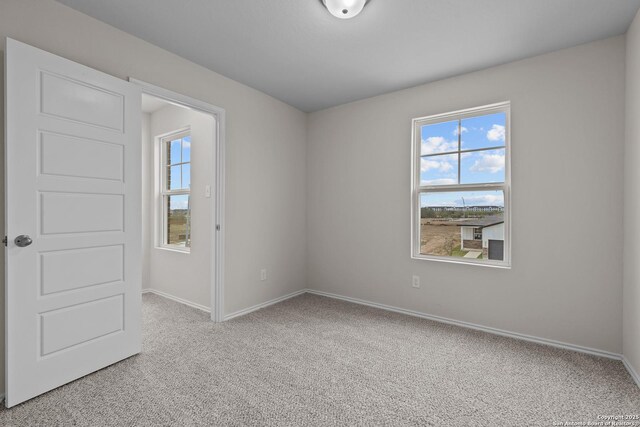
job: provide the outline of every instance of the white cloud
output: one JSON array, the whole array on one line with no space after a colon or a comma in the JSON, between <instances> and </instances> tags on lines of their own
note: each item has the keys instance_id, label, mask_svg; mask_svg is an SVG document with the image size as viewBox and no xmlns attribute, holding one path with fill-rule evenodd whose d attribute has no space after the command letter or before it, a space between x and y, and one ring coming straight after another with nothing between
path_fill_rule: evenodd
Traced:
<instances>
[{"instance_id":1,"label":"white cloud","mask_svg":"<svg viewBox=\"0 0 640 427\"><path fill-rule=\"evenodd\" d=\"M500 194L492 195L494 194L487 194L475 196L465 197L465 206L504 206L504 197ZM461 198L458 205L462 207L462 202Z\"/></svg>"},{"instance_id":2,"label":"white cloud","mask_svg":"<svg viewBox=\"0 0 640 427\"><path fill-rule=\"evenodd\" d=\"M487 133L486 137L491 141L505 141L505 126L494 124L490 130Z\"/></svg>"},{"instance_id":3,"label":"white cloud","mask_svg":"<svg viewBox=\"0 0 640 427\"><path fill-rule=\"evenodd\" d=\"M453 135L457 137L459 134L460 133L464 133L468 132L468 129L466 127L462 126L459 131L457 127L455 130L454 128Z\"/></svg>"},{"instance_id":4,"label":"white cloud","mask_svg":"<svg viewBox=\"0 0 640 427\"><path fill-rule=\"evenodd\" d=\"M455 207L459 205L454 201L435 201L433 202L428 204L428 206L436 206L451 207Z\"/></svg>"},{"instance_id":5,"label":"white cloud","mask_svg":"<svg viewBox=\"0 0 640 427\"><path fill-rule=\"evenodd\" d=\"M426 172L432 170L437 170L438 172L445 173L449 171L455 167L448 158L449 156L438 156L424 159L426 158L421 158L421 172Z\"/></svg>"},{"instance_id":6,"label":"white cloud","mask_svg":"<svg viewBox=\"0 0 640 427\"><path fill-rule=\"evenodd\" d=\"M491 194L479 194L472 193L464 195L464 204L461 196L450 200L435 200L428 204L428 206L446 206L450 207L479 206L504 206L504 198L501 193ZM421 184L425 185L434 184L432 185L441 184L447 184L447 182L435 182L429 181L429 184L424 180Z\"/></svg>"},{"instance_id":7,"label":"white cloud","mask_svg":"<svg viewBox=\"0 0 640 427\"><path fill-rule=\"evenodd\" d=\"M457 184L457 183L456 179L448 178L438 178L440 179L425 180L421 180L421 185L450 185Z\"/></svg>"},{"instance_id":8,"label":"white cloud","mask_svg":"<svg viewBox=\"0 0 640 427\"><path fill-rule=\"evenodd\" d=\"M480 159L475 161L473 165L468 169L472 172L481 172L496 173L504 169L505 157L504 155L496 154L482 154Z\"/></svg>"},{"instance_id":9,"label":"white cloud","mask_svg":"<svg viewBox=\"0 0 640 427\"><path fill-rule=\"evenodd\" d=\"M170 203L170 209L175 210L183 210L188 208L188 199L184 197L176 198L177 197L172 197Z\"/></svg>"},{"instance_id":10,"label":"white cloud","mask_svg":"<svg viewBox=\"0 0 640 427\"><path fill-rule=\"evenodd\" d=\"M438 136L434 137L430 137L422 141L421 146L421 155L441 153L453 151L457 151L457 140L453 141L449 141L444 138L445 137Z\"/></svg>"}]
</instances>

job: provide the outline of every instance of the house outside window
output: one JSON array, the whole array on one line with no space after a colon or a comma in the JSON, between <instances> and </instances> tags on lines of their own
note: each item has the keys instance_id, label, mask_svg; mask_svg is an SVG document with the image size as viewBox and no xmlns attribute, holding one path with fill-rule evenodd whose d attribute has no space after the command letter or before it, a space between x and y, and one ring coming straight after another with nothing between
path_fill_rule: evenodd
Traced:
<instances>
[{"instance_id":1,"label":"house outside window","mask_svg":"<svg viewBox=\"0 0 640 427\"><path fill-rule=\"evenodd\" d=\"M420 118L413 119L412 154L412 258L503 267L510 267L510 102L486 106Z\"/></svg>"},{"instance_id":2,"label":"house outside window","mask_svg":"<svg viewBox=\"0 0 640 427\"><path fill-rule=\"evenodd\" d=\"M189 252L191 245L191 208L190 199L191 177L191 136L189 130L183 130L159 138L160 150L160 198L158 210L160 215L159 230L160 247L185 251Z\"/></svg>"}]
</instances>

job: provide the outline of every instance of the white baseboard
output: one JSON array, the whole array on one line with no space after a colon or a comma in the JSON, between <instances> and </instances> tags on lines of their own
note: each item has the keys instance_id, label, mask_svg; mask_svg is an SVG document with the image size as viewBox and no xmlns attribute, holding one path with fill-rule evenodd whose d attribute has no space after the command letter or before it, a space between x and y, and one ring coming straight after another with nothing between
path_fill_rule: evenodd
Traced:
<instances>
[{"instance_id":1,"label":"white baseboard","mask_svg":"<svg viewBox=\"0 0 640 427\"><path fill-rule=\"evenodd\" d=\"M270 300L266 302L255 305L235 312L224 316L224 321L245 315L252 312L269 306L300 295L307 292L306 288L286 295Z\"/></svg>"},{"instance_id":2,"label":"white baseboard","mask_svg":"<svg viewBox=\"0 0 640 427\"><path fill-rule=\"evenodd\" d=\"M211 312L210 308L175 296L159 290L147 288L142 290L142 294L148 293L152 293L174 301L200 310L209 313Z\"/></svg>"},{"instance_id":3,"label":"white baseboard","mask_svg":"<svg viewBox=\"0 0 640 427\"><path fill-rule=\"evenodd\" d=\"M627 370L639 388L640 386L640 375L638 374L625 356L622 356L622 361Z\"/></svg>"},{"instance_id":4,"label":"white baseboard","mask_svg":"<svg viewBox=\"0 0 640 427\"><path fill-rule=\"evenodd\" d=\"M493 334L551 346L607 358L617 360L622 360L622 355L608 351L566 343L519 333L452 319L411 310L401 308L336 294L308 289L308 293L346 301L394 312L435 321L490 333Z\"/></svg>"},{"instance_id":5,"label":"white baseboard","mask_svg":"<svg viewBox=\"0 0 640 427\"><path fill-rule=\"evenodd\" d=\"M224 316L224 322L250 313L297 296L306 293L332 298L416 317L476 330L498 335L554 347L621 361L639 388L640 386L640 376L624 356L620 354L598 349L568 343L490 327L407 309L327 292L310 289L303 289L229 314ZM203 311L210 313L210 308L154 289L143 289L141 293L152 293ZM0 401L4 396L0 394Z\"/></svg>"},{"instance_id":6,"label":"white baseboard","mask_svg":"<svg viewBox=\"0 0 640 427\"><path fill-rule=\"evenodd\" d=\"M224 316L224 321L229 320L255 311L305 293L308 290L304 289L252 306ZM142 294L148 293L152 293L171 300L209 313L211 312L210 308L175 296L159 290L148 288L141 290Z\"/></svg>"}]
</instances>

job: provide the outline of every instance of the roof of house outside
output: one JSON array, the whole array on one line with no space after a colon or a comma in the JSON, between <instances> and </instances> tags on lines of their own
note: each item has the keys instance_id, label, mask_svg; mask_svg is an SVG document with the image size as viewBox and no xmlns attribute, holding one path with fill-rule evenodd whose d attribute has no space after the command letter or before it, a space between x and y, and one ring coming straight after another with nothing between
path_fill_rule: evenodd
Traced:
<instances>
[{"instance_id":1,"label":"roof of house outside","mask_svg":"<svg viewBox=\"0 0 640 427\"><path fill-rule=\"evenodd\" d=\"M457 225L460 226L470 227L483 228L499 224L504 222L504 218L501 216L490 216L482 218L472 218L465 220L459 221Z\"/></svg>"}]
</instances>

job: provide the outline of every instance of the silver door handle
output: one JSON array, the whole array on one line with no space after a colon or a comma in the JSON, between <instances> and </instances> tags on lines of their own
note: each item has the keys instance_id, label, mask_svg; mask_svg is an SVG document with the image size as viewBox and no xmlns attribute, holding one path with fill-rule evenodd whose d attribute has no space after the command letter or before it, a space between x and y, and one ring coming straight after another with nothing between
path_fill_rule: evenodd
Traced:
<instances>
[{"instance_id":1,"label":"silver door handle","mask_svg":"<svg viewBox=\"0 0 640 427\"><path fill-rule=\"evenodd\" d=\"M31 245L33 241L28 235L19 235L21 236L17 236L14 240L14 243L19 247L25 247Z\"/></svg>"}]
</instances>

